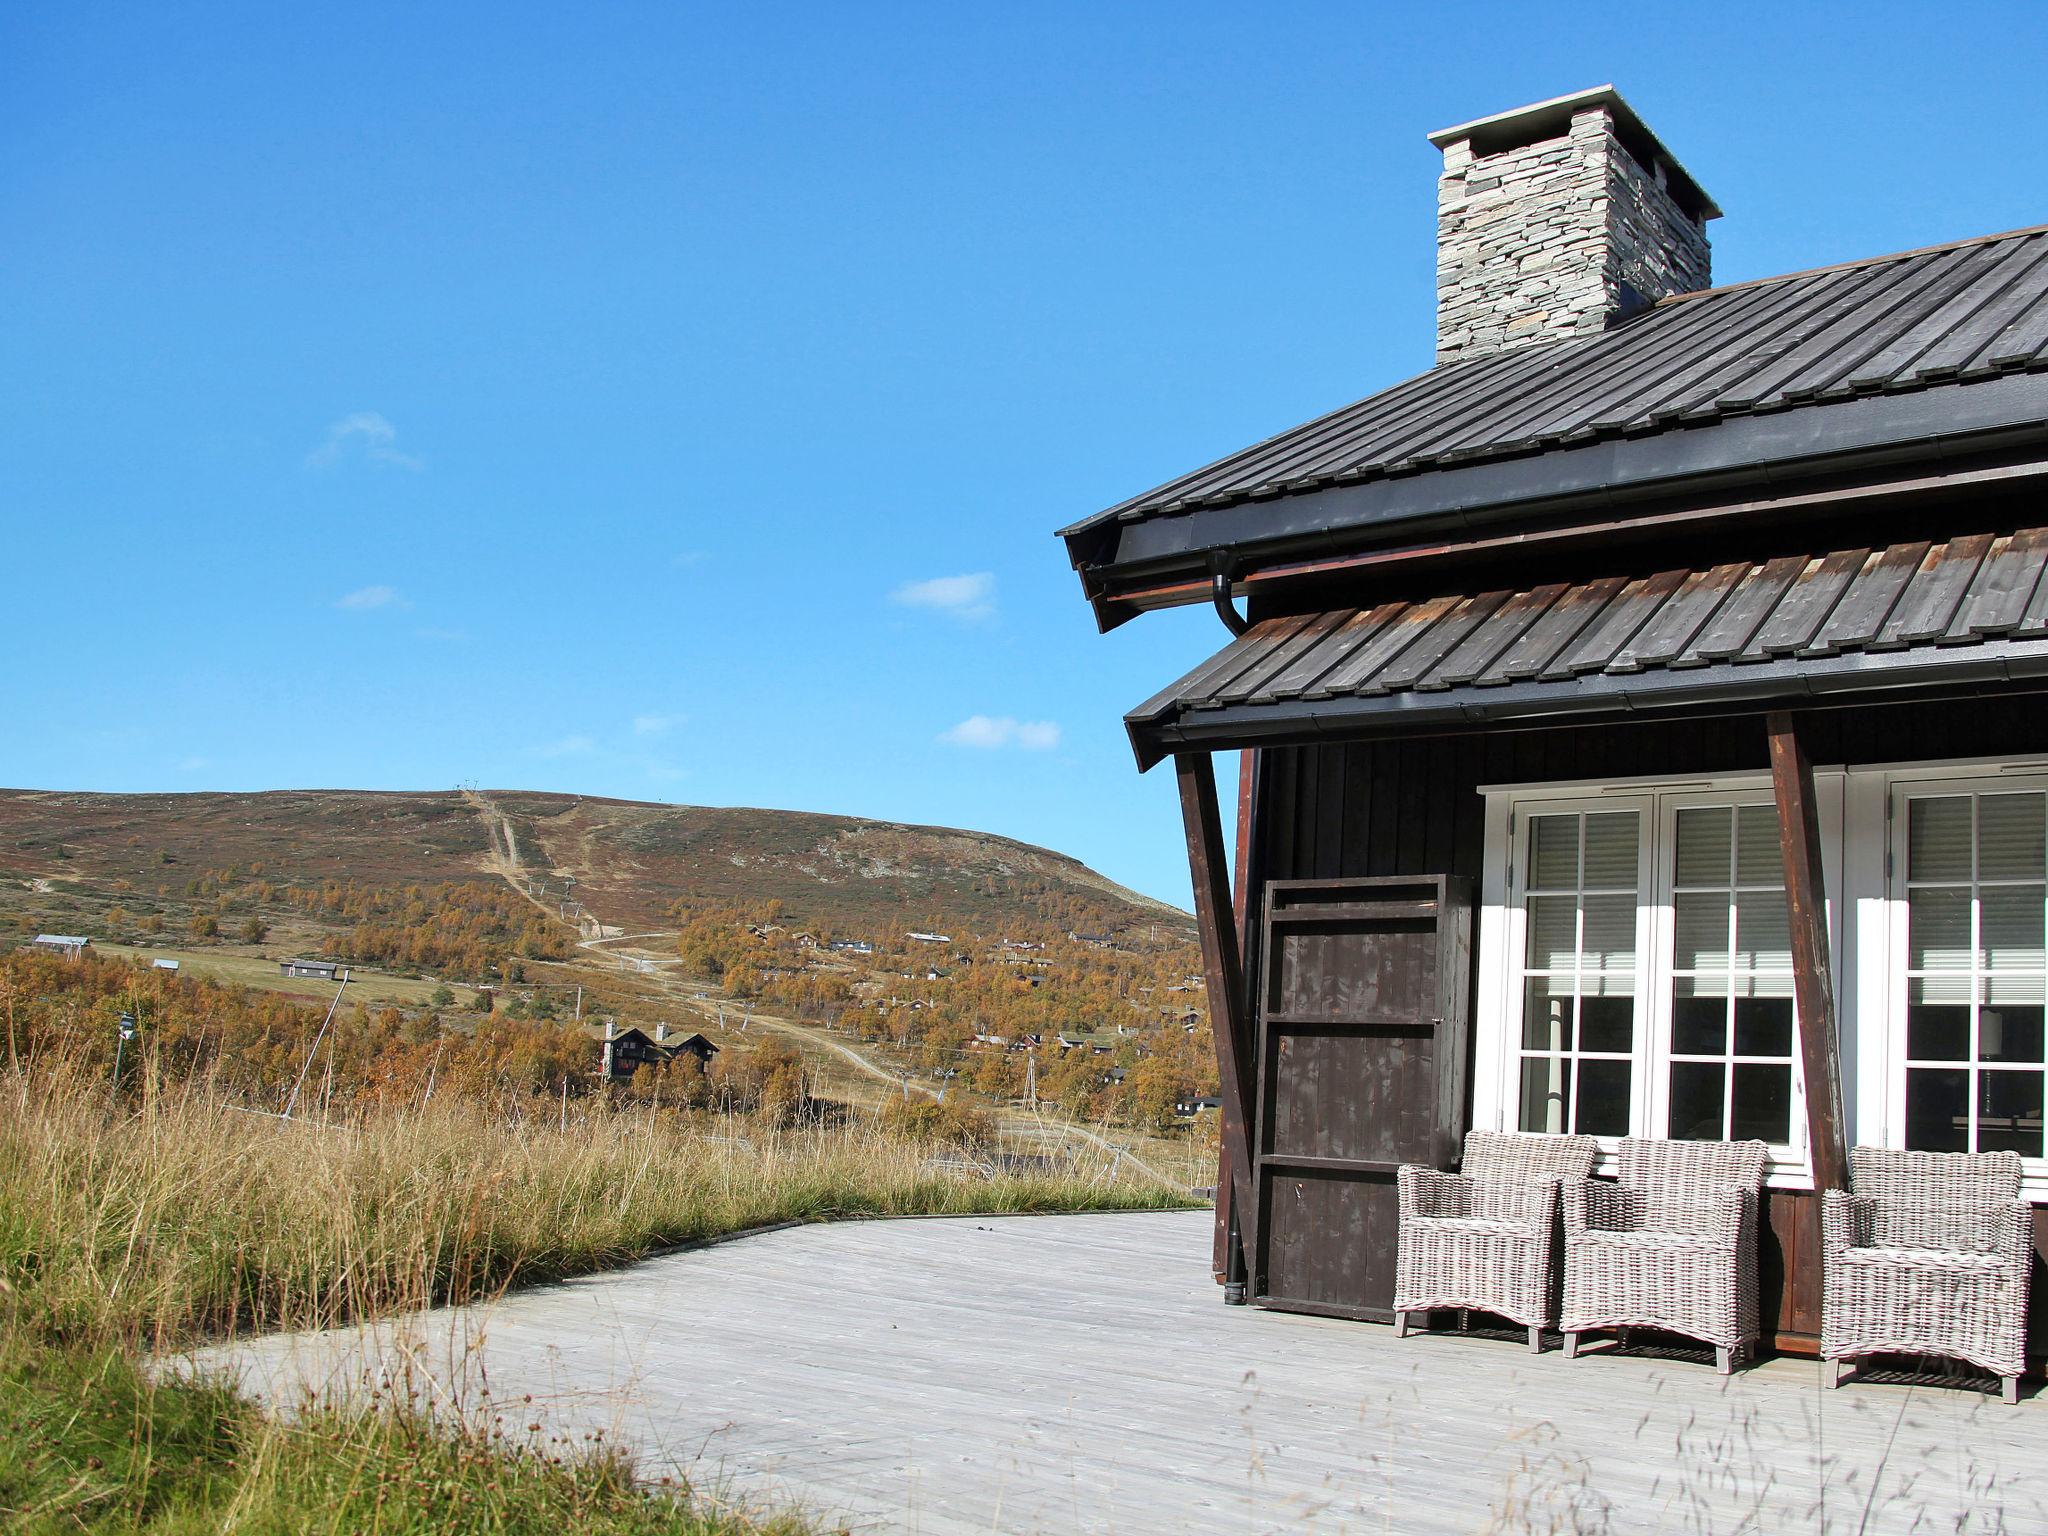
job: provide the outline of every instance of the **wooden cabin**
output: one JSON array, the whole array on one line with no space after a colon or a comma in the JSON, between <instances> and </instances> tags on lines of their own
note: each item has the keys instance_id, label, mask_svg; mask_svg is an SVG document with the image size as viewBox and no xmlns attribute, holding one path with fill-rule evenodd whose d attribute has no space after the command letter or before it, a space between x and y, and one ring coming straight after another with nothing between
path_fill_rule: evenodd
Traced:
<instances>
[{"instance_id":1,"label":"wooden cabin","mask_svg":"<svg viewBox=\"0 0 2048 1536\"><path fill-rule=\"evenodd\" d=\"M1468 1128L1766 1141L1772 1146L1761 1260L1767 1334L1782 1350L1813 1351L1819 1330L1819 1189L1841 1186L1850 1145L2021 1152L2040 1239L2048 1234L2044 1109L2044 930L2048 885L2048 229L2022 231L1715 288L1704 229L1719 210L1623 99L1605 87L1440 132L1438 362L1418 376L1163 485L1062 531L1100 628L1176 604L1214 604L1222 645L1126 717L1140 769L1170 762L1178 780L1226 1112L1216 1267L1233 1300L1360 1319L1389 1318L1401 1162L1453 1166ZM1217 751L1241 752L1233 890L1211 764ZM2033 1320L2038 1354L2048 1313L2037 1256Z\"/></svg>"},{"instance_id":2,"label":"wooden cabin","mask_svg":"<svg viewBox=\"0 0 2048 1536\"><path fill-rule=\"evenodd\" d=\"M598 1021L582 1026L585 1036L601 1044L599 1075L619 1080L630 1079L641 1066L661 1067L683 1055L693 1056L700 1068L707 1068L721 1049L700 1032L681 1038L671 1036L665 1023L657 1025L652 1035L637 1026L618 1027L615 1021Z\"/></svg>"}]
</instances>

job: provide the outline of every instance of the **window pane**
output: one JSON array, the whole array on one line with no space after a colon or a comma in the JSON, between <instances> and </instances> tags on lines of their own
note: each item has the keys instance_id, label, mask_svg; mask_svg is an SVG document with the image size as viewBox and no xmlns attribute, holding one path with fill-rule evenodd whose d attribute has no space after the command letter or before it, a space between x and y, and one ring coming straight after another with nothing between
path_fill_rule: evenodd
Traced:
<instances>
[{"instance_id":1,"label":"window pane","mask_svg":"<svg viewBox=\"0 0 2048 1536\"><path fill-rule=\"evenodd\" d=\"M1561 1057L1539 1058L1526 1059L1523 1065L1520 1130L1564 1135L1569 1129L1570 1098L1569 1093L1570 1059Z\"/></svg>"},{"instance_id":2,"label":"window pane","mask_svg":"<svg viewBox=\"0 0 2048 1536\"><path fill-rule=\"evenodd\" d=\"M1980 893L1980 942L1983 952L1982 963L1989 968L2040 972L2043 966L2044 887L2033 885L1983 888Z\"/></svg>"},{"instance_id":3,"label":"window pane","mask_svg":"<svg viewBox=\"0 0 2048 1536\"><path fill-rule=\"evenodd\" d=\"M2027 1157L2040 1157L2043 1152L2043 1073L2029 1071L1987 1071L1979 1075L1978 1151L2014 1150Z\"/></svg>"},{"instance_id":4,"label":"window pane","mask_svg":"<svg viewBox=\"0 0 2048 1536\"><path fill-rule=\"evenodd\" d=\"M1759 1139L1778 1144L1789 1142L1791 1135L1791 1065L1739 1064L1733 1067L1733 1090L1731 1139Z\"/></svg>"},{"instance_id":5,"label":"window pane","mask_svg":"<svg viewBox=\"0 0 2048 1536\"><path fill-rule=\"evenodd\" d=\"M1601 969L1612 976L1630 977L1634 972L1637 908L1633 895L1584 896L1583 952L1585 969Z\"/></svg>"},{"instance_id":6,"label":"window pane","mask_svg":"<svg viewBox=\"0 0 2048 1536\"><path fill-rule=\"evenodd\" d=\"M1769 1056L1789 1058L1793 1054L1794 1012L1791 999L1786 997L1745 997L1737 999L1734 1005L1734 1054L1741 1056ZM1738 1109L1740 1097L1740 1086L1738 1073Z\"/></svg>"},{"instance_id":7,"label":"window pane","mask_svg":"<svg viewBox=\"0 0 2048 1536\"><path fill-rule=\"evenodd\" d=\"M1531 970L1555 970L1570 975L1575 968L1577 949L1577 900L1571 895L1557 896L1531 896L1526 901L1528 935L1527 968Z\"/></svg>"},{"instance_id":8,"label":"window pane","mask_svg":"<svg viewBox=\"0 0 2048 1536\"><path fill-rule=\"evenodd\" d=\"M1737 882L1743 885L1783 885L1782 855L1776 809L1771 805L1749 805L1738 809Z\"/></svg>"},{"instance_id":9,"label":"window pane","mask_svg":"<svg viewBox=\"0 0 2048 1536\"><path fill-rule=\"evenodd\" d=\"M1530 978L1526 983L1526 994L1523 1045L1525 1049L1552 1051L1570 1050L1572 1044L1573 1005L1570 981L1551 982L1541 978Z\"/></svg>"},{"instance_id":10,"label":"window pane","mask_svg":"<svg viewBox=\"0 0 2048 1536\"><path fill-rule=\"evenodd\" d=\"M1915 970L1963 971L1970 967L1970 894L1968 889L1933 888L1911 890L1908 897L1908 967Z\"/></svg>"},{"instance_id":11,"label":"window pane","mask_svg":"<svg viewBox=\"0 0 2048 1536\"><path fill-rule=\"evenodd\" d=\"M2040 1005L2044 999L2044 981L2040 975L2018 975L2005 974L1986 977L1983 982L1980 1000L1988 1005L2025 1007Z\"/></svg>"},{"instance_id":12,"label":"window pane","mask_svg":"<svg viewBox=\"0 0 2048 1536\"><path fill-rule=\"evenodd\" d=\"M1915 982L1910 985L1907 1018L1909 1059L1935 1061L1968 1060L1970 1009L1968 1005L1944 1001L1923 1002L1910 998L1910 994L1918 991L1926 984Z\"/></svg>"},{"instance_id":13,"label":"window pane","mask_svg":"<svg viewBox=\"0 0 2048 1536\"><path fill-rule=\"evenodd\" d=\"M1674 896L1675 955L1674 968L1678 970L1715 970L1725 973L1729 964L1730 906L1729 896L1720 890L1694 893L1679 893Z\"/></svg>"},{"instance_id":14,"label":"window pane","mask_svg":"<svg viewBox=\"0 0 2048 1536\"><path fill-rule=\"evenodd\" d=\"M1971 843L1971 801L1967 796L1916 798L1909 802L1909 844L1908 877L1915 881L1938 880L1969 880L1972 876Z\"/></svg>"},{"instance_id":15,"label":"window pane","mask_svg":"<svg viewBox=\"0 0 2048 1536\"><path fill-rule=\"evenodd\" d=\"M1632 997L1586 997L1580 1002L1580 1049L1586 1051L1626 1053L1632 1050L1634 1029L1634 1002Z\"/></svg>"},{"instance_id":16,"label":"window pane","mask_svg":"<svg viewBox=\"0 0 2048 1536\"><path fill-rule=\"evenodd\" d=\"M1912 1069L1907 1072L1906 1115L1906 1139L1909 1150L1961 1152L1968 1150L1968 1071L1956 1069Z\"/></svg>"},{"instance_id":17,"label":"window pane","mask_svg":"<svg viewBox=\"0 0 2048 1536\"><path fill-rule=\"evenodd\" d=\"M2041 880L2048 871L2044 864L2044 841L2048 841L2048 822L2044 822L2044 796L2038 793L1984 795L1978 805L1979 879Z\"/></svg>"},{"instance_id":18,"label":"window pane","mask_svg":"<svg viewBox=\"0 0 2048 1536\"><path fill-rule=\"evenodd\" d=\"M1719 1063L1673 1062L1670 1069L1671 1099L1669 1116L1671 1140L1724 1140L1723 1107L1726 1069Z\"/></svg>"},{"instance_id":19,"label":"window pane","mask_svg":"<svg viewBox=\"0 0 2048 1536\"><path fill-rule=\"evenodd\" d=\"M1633 892L1638 885L1639 815L1633 812L1591 814L1586 816L1584 887L1588 889L1623 889Z\"/></svg>"},{"instance_id":20,"label":"window pane","mask_svg":"<svg viewBox=\"0 0 2048 1536\"><path fill-rule=\"evenodd\" d=\"M1530 889L1571 890L1578 886L1579 832L1579 817L1575 815L1547 815L1533 818L1531 825L1532 846L1529 885Z\"/></svg>"},{"instance_id":21,"label":"window pane","mask_svg":"<svg viewBox=\"0 0 2048 1536\"><path fill-rule=\"evenodd\" d=\"M1674 982L1672 1050L1680 1055L1721 1054L1727 1050L1728 1026L1728 1005L1720 987L1710 983L1704 986L1690 978L1677 978Z\"/></svg>"},{"instance_id":22,"label":"window pane","mask_svg":"<svg viewBox=\"0 0 2048 1536\"><path fill-rule=\"evenodd\" d=\"M1782 890L1739 893L1736 899L1736 964L1739 968L1786 971L1791 965L1789 930L1786 897Z\"/></svg>"},{"instance_id":23,"label":"window pane","mask_svg":"<svg viewBox=\"0 0 2048 1536\"><path fill-rule=\"evenodd\" d=\"M2041 1006L2023 1007L1984 1007L1979 1014L1979 1059L1983 1061L2023 1064L2042 1064L2048 1057L2044 1057L2044 1012Z\"/></svg>"},{"instance_id":24,"label":"window pane","mask_svg":"<svg viewBox=\"0 0 2048 1536\"><path fill-rule=\"evenodd\" d=\"M1730 845L1731 812L1727 807L1683 808L1676 815L1676 884L1682 887L1692 886L1727 887L1731 876Z\"/></svg>"},{"instance_id":25,"label":"window pane","mask_svg":"<svg viewBox=\"0 0 2048 1536\"><path fill-rule=\"evenodd\" d=\"M1576 1129L1581 1134L1604 1135L1626 1135L1630 1128L1631 1063L1624 1061L1588 1059L1579 1063L1579 1103Z\"/></svg>"}]
</instances>

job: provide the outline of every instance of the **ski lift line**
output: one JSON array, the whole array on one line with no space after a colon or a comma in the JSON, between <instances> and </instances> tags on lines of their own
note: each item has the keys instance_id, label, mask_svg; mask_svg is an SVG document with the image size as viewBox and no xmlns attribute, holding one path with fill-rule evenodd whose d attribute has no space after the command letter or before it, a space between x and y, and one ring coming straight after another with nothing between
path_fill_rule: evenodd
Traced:
<instances>
[{"instance_id":1,"label":"ski lift line","mask_svg":"<svg viewBox=\"0 0 2048 1536\"><path fill-rule=\"evenodd\" d=\"M311 1064L327 1032L349 980L349 972L343 971L342 978L299 1074L280 1118L284 1120L290 1119Z\"/></svg>"}]
</instances>

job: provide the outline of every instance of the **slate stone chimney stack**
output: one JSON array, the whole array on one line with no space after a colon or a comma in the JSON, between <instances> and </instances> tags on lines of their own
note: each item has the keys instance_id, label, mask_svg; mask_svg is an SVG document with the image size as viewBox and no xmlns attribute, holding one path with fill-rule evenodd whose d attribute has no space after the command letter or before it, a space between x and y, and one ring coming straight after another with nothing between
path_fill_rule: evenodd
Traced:
<instances>
[{"instance_id":1,"label":"slate stone chimney stack","mask_svg":"<svg viewBox=\"0 0 2048 1536\"><path fill-rule=\"evenodd\" d=\"M1439 187L1437 362L1444 363L1531 344L1598 332L1669 295L1710 287L1710 253L1704 225L1720 211L1610 85L1433 132L1428 138L1445 156Z\"/></svg>"}]
</instances>

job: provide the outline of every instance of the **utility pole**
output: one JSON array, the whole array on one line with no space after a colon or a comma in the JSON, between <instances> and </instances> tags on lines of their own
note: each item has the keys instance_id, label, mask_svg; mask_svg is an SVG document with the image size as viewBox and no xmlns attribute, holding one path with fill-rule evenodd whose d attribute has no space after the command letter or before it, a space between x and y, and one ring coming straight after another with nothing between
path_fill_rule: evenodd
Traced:
<instances>
[{"instance_id":1,"label":"utility pole","mask_svg":"<svg viewBox=\"0 0 2048 1536\"><path fill-rule=\"evenodd\" d=\"M1026 1097L1029 1107L1036 1109L1038 1101L1036 1082L1036 1050L1027 1051L1027 1068Z\"/></svg>"}]
</instances>

